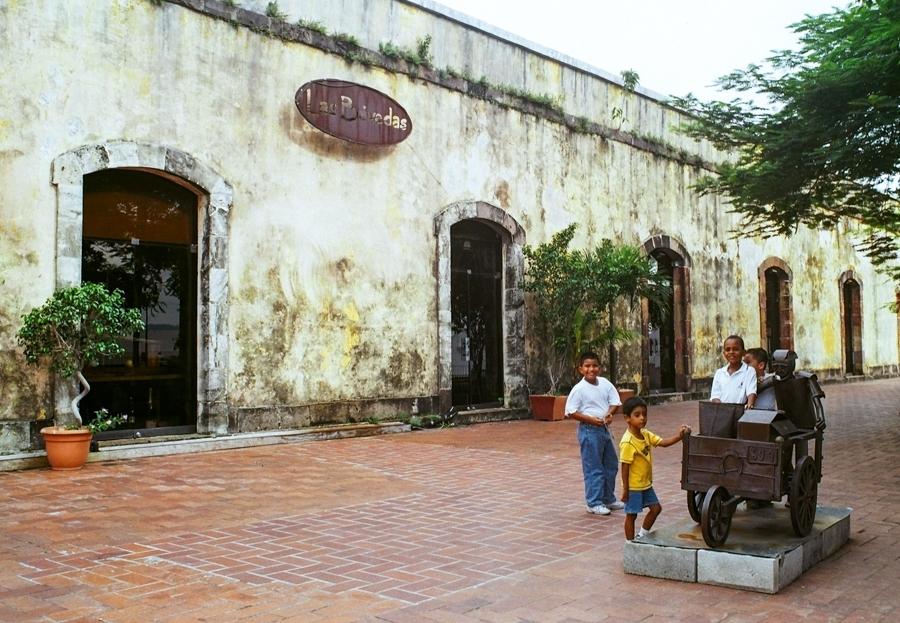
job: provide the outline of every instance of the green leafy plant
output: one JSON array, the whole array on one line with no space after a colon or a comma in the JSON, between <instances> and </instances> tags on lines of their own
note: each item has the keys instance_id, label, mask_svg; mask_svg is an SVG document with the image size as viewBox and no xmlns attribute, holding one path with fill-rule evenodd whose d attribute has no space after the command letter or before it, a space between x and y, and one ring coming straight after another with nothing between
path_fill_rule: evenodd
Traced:
<instances>
[{"instance_id":1,"label":"green leafy plant","mask_svg":"<svg viewBox=\"0 0 900 623\"><path fill-rule=\"evenodd\" d=\"M128 416L124 414L110 415L105 407L94 412L94 417L92 421L87 423L86 427L94 434L117 428L128 421Z\"/></svg>"},{"instance_id":2,"label":"green leafy plant","mask_svg":"<svg viewBox=\"0 0 900 623\"><path fill-rule=\"evenodd\" d=\"M420 64L430 68L432 65L433 58L430 49L432 38L430 34L422 38L417 39L416 52L416 56L418 59Z\"/></svg>"},{"instance_id":3,"label":"green leafy plant","mask_svg":"<svg viewBox=\"0 0 900 623\"><path fill-rule=\"evenodd\" d=\"M327 35L328 31L325 25L318 21L312 20L304 20L303 18L299 18L296 23L299 27L316 32L323 35Z\"/></svg>"},{"instance_id":4,"label":"green leafy plant","mask_svg":"<svg viewBox=\"0 0 900 623\"><path fill-rule=\"evenodd\" d=\"M625 88L630 91L634 91L637 86L639 82L639 74L635 71L631 69L628 69L621 72L622 81Z\"/></svg>"},{"instance_id":5,"label":"green leafy plant","mask_svg":"<svg viewBox=\"0 0 900 623\"><path fill-rule=\"evenodd\" d=\"M533 247L527 245L523 252L528 262L523 289L532 293L538 313L543 340L553 351L547 366L551 394L557 392L561 382L574 379L575 359L580 351L609 348L609 375L612 382L616 380L616 346L635 339L639 335L624 328L617 318L618 306L626 306L631 312L643 296L666 308L671 290L666 278L656 272L653 261L642 253L640 247L604 240L595 248L584 250L568 250L578 225L572 224L554 235L549 241Z\"/></svg>"},{"instance_id":6,"label":"green leafy plant","mask_svg":"<svg viewBox=\"0 0 900 623\"><path fill-rule=\"evenodd\" d=\"M287 14L282 11L279 6L277 1L271 1L267 3L265 11L265 15L273 19L279 20L283 21L287 19Z\"/></svg>"},{"instance_id":7,"label":"green leafy plant","mask_svg":"<svg viewBox=\"0 0 900 623\"><path fill-rule=\"evenodd\" d=\"M111 292L102 284L86 282L78 286L58 290L41 306L33 309L22 317L22 325L17 334L18 343L23 348L26 361L29 365L40 365L48 359L50 370L64 376L75 376L76 386L85 388L71 402L73 414L79 425L83 422L77 405L91 389L82 372L86 364L98 362L104 358L121 354L125 351L116 339L144 328L139 309L125 309L123 292L116 290Z\"/></svg>"},{"instance_id":8,"label":"green leafy plant","mask_svg":"<svg viewBox=\"0 0 900 623\"><path fill-rule=\"evenodd\" d=\"M415 51L395 44L391 41L383 42L379 43L379 51L385 56L394 60L404 60L408 63L417 66L432 67L432 56L430 51L431 39L431 35L427 35L423 38L418 39Z\"/></svg>"},{"instance_id":9,"label":"green leafy plant","mask_svg":"<svg viewBox=\"0 0 900 623\"><path fill-rule=\"evenodd\" d=\"M339 45L350 46L355 47L359 47L359 43L358 39L354 36L350 34L341 32L333 32L331 36Z\"/></svg>"}]
</instances>

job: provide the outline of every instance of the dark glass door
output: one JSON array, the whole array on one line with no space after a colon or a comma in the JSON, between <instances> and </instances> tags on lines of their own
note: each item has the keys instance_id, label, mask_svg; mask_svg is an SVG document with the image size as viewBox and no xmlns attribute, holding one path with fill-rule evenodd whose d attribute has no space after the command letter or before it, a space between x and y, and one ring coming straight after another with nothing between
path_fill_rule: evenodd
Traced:
<instances>
[{"instance_id":1,"label":"dark glass door","mask_svg":"<svg viewBox=\"0 0 900 623\"><path fill-rule=\"evenodd\" d=\"M848 280L843 285L843 325L845 357L845 373L851 375L863 375L862 358L862 345L860 291L858 283L852 280Z\"/></svg>"},{"instance_id":2,"label":"dark glass door","mask_svg":"<svg viewBox=\"0 0 900 623\"><path fill-rule=\"evenodd\" d=\"M502 239L491 227L474 221L463 221L451 227L451 310L453 337L452 342L452 400L454 405L483 408L503 405L502 369L503 365L501 308L502 281Z\"/></svg>"},{"instance_id":3,"label":"dark glass door","mask_svg":"<svg viewBox=\"0 0 900 623\"><path fill-rule=\"evenodd\" d=\"M124 293L127 306L140 308L145 329L123 340L124 354L84 371L92 390L82 402L82 412L88 421L101 406L111 413L127 413L131 417L124 434L174 434L196 431L196 257L197 199L194 193L171 181L148 173L126 170L106 170L85 177L82 280L105 284ZM98 435L109 438L123 435L122 430Z\"/></svg>"},{"instance_id":4,"label":"dark glass door","mask_svg":"<svg viewBox=\"0 0 900 623\"><path fill-rule=\"evenodd\" d=\"M667 307L662 306L651 301L649 305L649 320L648 327L649 349L649 389L658 392L675 392L675 330L674 315L675 303L674 291ZM674 269L672 259L664 253L658 252L651 255L657 265L657 273L666 276L669 284L673 284L673 273Z\"/></svg>"}]
</instances>

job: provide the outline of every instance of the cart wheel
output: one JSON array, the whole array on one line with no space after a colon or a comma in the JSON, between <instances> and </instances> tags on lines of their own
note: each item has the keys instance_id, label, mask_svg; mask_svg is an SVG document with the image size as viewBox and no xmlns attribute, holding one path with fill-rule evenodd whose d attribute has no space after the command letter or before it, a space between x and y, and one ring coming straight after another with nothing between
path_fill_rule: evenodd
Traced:
<instances>
[{"instance_id":1,"label":"cart wheel","mask_svg":"<svg viewBox=\"0 0 900 623\"><path fill-rule=\"evenodd\" d=\"M809 534L812 528L816 513L818 479L815 461L811 456L804 456L798 463L793 473L788 497L790 505L790 514L792 526L796 534L801 537Z\"/></svg>"},{"instance_id":2,"label":"cart wheel","mask_svg":"<svg viewBox=\"0 0 900 623\"><path fill-rule=\"evenodd\" d=\"M690 516L698 525L702 519L702 510L704 498L704 493L701 491L687 491L687 506Z\"/></svg>"},{"instance_id":3,"label":"cart wheel","mask_svg":"<svg viewBox=\"0 0 900 623\"><path fill-rule=\"evenodd\" d=\"M733 509L728 506L727 502L731 496L724 487L714 485L706 492L702 506L701 527L704 540L709 547L718 547L725 543L730 529Z\"/></svg>"}]
</instances>

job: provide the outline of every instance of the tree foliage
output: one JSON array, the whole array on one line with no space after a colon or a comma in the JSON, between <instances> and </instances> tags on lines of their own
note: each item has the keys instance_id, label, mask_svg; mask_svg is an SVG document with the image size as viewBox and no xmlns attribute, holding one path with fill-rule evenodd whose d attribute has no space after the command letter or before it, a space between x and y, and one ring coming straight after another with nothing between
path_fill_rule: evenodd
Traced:
<instances>
[{"instance_id":1,"label":"tree foliage","mask_svg":"<svg viewBox=\"0 0 900 623\"><path fill-rule=\"evenodd\" d=\"M862 0L845 9L807 18L791 26L800 37L800 50L778 51L768 59L765 67L753 65L720 78L717 84L721 89L760 95L768 99L768 107L756 106L749 99L736 98L728 102L701 102L690 95L672 100L675 105L692 113L696 118L682 129L690 136L711 141L718 148L731 151L736 157L718 167L717 176L704 177L696 187L702 193L720 193L728 197L738 213L742 214L741 232L751 235L791 235L801 224L814 229L834 227L845 218L854 221L860 250L866 253L874 264L900 282L898 184L900 173L900 2L894 0Z\"/></svg>"},{"instance_id":2,"label":"tree foliage","mask_svg":"<svg viewBox=\"0 0 900 623\"><path fill-rule=\"evenodd\" d=\"M548 367L553 393L568 371L574 371L575 357L584 350L598 350L604 346L620 344L634 339L636 334L623 328L616 320L616 303L624 303L631 311L643 296L664 307L668 303L671 290L667 278L657 273L653 260L642 253L639 247L605 240L591 249L568 250L577 226L573 224L554 235L551 240L534 247L526 246L523 253L528 261L523 289L533 294L546 341L552 348L554 356Z\"/></svg>"},{"instance_id":3,"label":"tree foliage","mask_svg":"<svg viewBox=\"0 0 900 623\"><path fill-rule=\"evenodd\" d=\"M85 365L125 352L117 338L142 329L143 325L138 308L124 308L124 297L119 289L111 292L102 284L86 282L78 286L58 290L41 306L33 309L22 317L22 325L17 334L18 343L23 349L27 364L40 365L45 358L49 359L49 369L64 376L73 376L86 388L72 403L73 414L80 424L81 418L77 404L90 389L81 372Z\"/></svg>"},{"instance_id":4,"label":"tree foliage","mask_svg":"<svg viewBox=\"0 0 900 623\"><path fill-rule=\"evenodd\" d=\"M124 309L124 298L120 290L109 292L102 284L85 283L79 286L57 290L42 306L33 309L23 317L23 324L17 335L19 344L24 350L26 360L29 364L38 365L44 357L48 357L51 371L70 376L82 370L86 363L99 361L103 358L121 354L124 350L116 338L143 328L139 309Z\"/></svg>"}]
</instances>

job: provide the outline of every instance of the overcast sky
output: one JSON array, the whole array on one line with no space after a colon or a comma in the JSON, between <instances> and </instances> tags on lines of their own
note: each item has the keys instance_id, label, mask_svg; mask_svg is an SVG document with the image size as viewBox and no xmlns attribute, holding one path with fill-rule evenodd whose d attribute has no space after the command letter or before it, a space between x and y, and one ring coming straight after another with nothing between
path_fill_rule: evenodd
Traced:
<instances>
[{"instance_id":1,"label":"overcast sky","mask_svg":"<svg viewBox=\"0 0 900 623\"><path fill-rule=\"evenodd\" d=\"M441 4L536 43L571 56L614 74L630 68L638 72L641 85L664 95L684 95L691 91L703 99L721 99L710 85L720 76L752 63L758 63L770 55L770 50L796 47L796 35L787 27L808 14L821 14L849 4L848 0L654 0L556 0L539 2L518 0L437 0Z\"/></svg>"}]
</instances>

